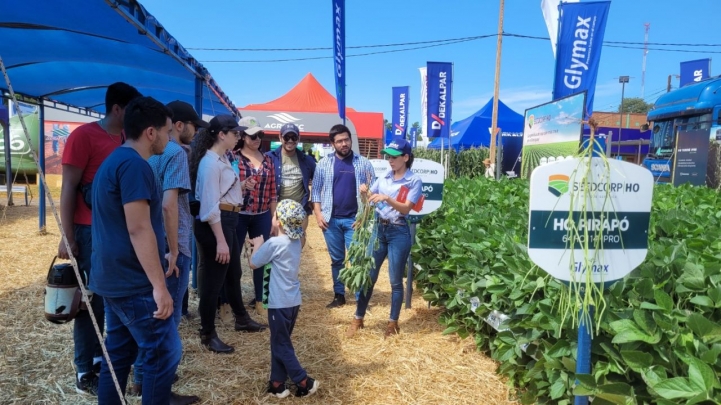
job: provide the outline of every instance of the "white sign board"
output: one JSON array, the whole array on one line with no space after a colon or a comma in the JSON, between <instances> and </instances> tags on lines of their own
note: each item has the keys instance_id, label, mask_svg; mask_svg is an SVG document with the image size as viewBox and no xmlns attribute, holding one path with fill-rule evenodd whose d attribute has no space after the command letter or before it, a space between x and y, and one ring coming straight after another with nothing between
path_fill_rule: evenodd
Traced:
<instances>
[{"instance_id":1,"label":"white sign board","mask_svg":"<svg viewBox=\"0 0 721 405\"><path fill-rule=\"evenodd\" d=\"M593 281L599 283L621 279L642 263L646 256L654 180L650 171L643 167L619 160L608 160L610 174L602 158L595 157L588 168L587 159L574 158L537 167L531 174L530 188L528 253L532 261L554 277L562 281L583 281L587 271L591 272ZM579 232L574 235L569 234L569 213L573 196L573 220ZM586 235L589 239L588 257L593 259L586 263L582 242ZM599 237L602 249L593 249Z\"/></svg>"},{"instance_id":2,"label":"white sign board","mask_svg":"<svg viewBox=\"0 0 721 405\"><path fill-rule=\"evenodd\" d=\"M443 185L445 172L443 166L435 161L424 159L414 159L411 171L420 176L423 184L422 193L426 199L420 212L411 211L411 221L418 221L421 217L439 209L442 203ZM376 177L379 178L385 176L391 169L389 164L386 160L380 159L369 159L374 168Z\"/></svg>"}]
</instances>

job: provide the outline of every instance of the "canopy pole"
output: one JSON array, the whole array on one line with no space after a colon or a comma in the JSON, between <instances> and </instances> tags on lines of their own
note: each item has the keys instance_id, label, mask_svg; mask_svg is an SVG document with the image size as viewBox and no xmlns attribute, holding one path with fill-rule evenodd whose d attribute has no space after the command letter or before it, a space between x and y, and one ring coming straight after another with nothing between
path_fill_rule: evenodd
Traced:
<instances>
[{"instance_id":1,"label":"canopy pole","mask_svg":"<svg viewBox=\"0 0 721 405\"><path fill-rule=\"evenodd\" d=\"M11 145L10 130L9 119L10 103L8 99L8 108L7 110L8 114L2 117L2 123L4 143L5 172L5 178L7 190L7 206L13 206L12 182L13 182L11 162ZM2 98L3 105L5 99Z\"/></svg>"},{"instance_id":2,"label":"canopy pole","mask_svg":"<svg viewBox=\"0 0 721 405\"><path fill-rule=\"evenodd\" d=\"M38 148L38 163L39 173L45 173L45 132L44 127L45 119L44 102L41 98L39 106L39 125ZM45 183L38 178L37 181L39 185L39 208L38 213L39 229L42 233L46 227L46 204Z\"/></svg>"},{"instance_id":3,"label":"canopy pole","mask_svg":"<svg viewBox=\"0 0 721 405\"><path fill-rule=\"evenodd\" d=\"M499 21L498 27L496 61L494 85L494 97L493 101L492 124L490 150L491 165L496 165L496 147L498 116L499 89L500 83L501 55L503 31L504 4L504 0L500 0Z\"/></svg>"},{"instance_id":4,"label":"canopy pole","mask_svg":"<svg viewBox=\"0 0 721 405\"><path fill-rule=\"evenodd\" d=\"M198 263L197 244L193 232L191 247L191 284L192 288L198 288L197 280L198 278ZM196 76L194 83L195 97L195 108L202 120L203 112L203 92L204 82L201 78Z\"/></svg>"}]
</instances>

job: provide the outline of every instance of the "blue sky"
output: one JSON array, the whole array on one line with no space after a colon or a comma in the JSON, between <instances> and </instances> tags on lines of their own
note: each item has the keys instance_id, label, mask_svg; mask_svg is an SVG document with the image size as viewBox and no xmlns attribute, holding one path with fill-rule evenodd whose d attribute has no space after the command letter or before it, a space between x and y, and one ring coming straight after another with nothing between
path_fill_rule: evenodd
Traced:
<instances>
[{"instance_id":1,"label":"blue sky","mask_svg":"<svg viewBox=\"0 0 721 405\"><path fill-rule=\"evenodd\" d=\"M185 48L299 48L332 46L331 4L329 0L288 0L266 1L207 0L140 0L143 4ZM418 69L430 61L454 62L453 121L463 119L482 107L493 95L496 37L456 44L402 52L347 58L347 105L361 111L381 112L390 120L392 86L411 85L409 121L420 120L420 78ZM499 0L402 0L346 0L346 46L400 43L496 34L497 29ZM226 52L189 50L206 67L237 106L266 102L281 96L310 72L334 95L333 59L286 62L242 63L211 63L217 60L263 60L331 56L332 50L293 52ZM613 0L604 40L644 42L644 23L650 23L649 43L721 44L721 30L716 26L721 10L720 0ZM554 60L549 41L503 37L500 99L520 113L529 107L550 101L554 67ZM625 89L627 98L641 95L642 50L604 47L598 76L594 111L617 109L621 95L620 75L632 76ZM712 65L712 74L721 74L721 47L670 46L664 48L702 51L698 53L665 52L650 50L647 59L645 98L652 102L665 90L668 74L679 74L679 62L710 57L719 61ZM504 27L506 33L548 36L538 0L506 0ZM347 49L348 55L397 48Z\"/></svg>"}]
</instances>

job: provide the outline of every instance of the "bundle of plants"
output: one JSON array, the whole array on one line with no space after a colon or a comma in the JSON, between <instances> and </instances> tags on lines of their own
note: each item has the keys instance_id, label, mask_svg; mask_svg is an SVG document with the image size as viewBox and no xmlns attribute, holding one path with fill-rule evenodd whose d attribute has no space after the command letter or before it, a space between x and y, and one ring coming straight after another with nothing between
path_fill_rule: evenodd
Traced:
<instances>
[{"instance_id":1,"label":"bundle of plants","mask_svg":"<svg viewBox=\"0 0 721 405\"><path fill-rule=\"evenodd\" d=\"M366 294L372 283L370 273L375 265L373 257L373 252L378 243L374 236L376 230L377 224L375 212L375 205L370 204L366 195L361 194L361 208L356 218L355 231L346 257L345 266L339 273L339 280L347 286L350 291L357 292L362 291Z\"/></svg>"}]
</instances>

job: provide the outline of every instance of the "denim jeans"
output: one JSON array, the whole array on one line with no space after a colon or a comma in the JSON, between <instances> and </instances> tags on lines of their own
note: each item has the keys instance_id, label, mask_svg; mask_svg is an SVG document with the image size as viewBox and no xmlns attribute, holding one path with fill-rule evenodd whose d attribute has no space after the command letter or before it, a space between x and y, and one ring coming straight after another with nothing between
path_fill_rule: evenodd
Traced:
<instances>
[{"instance_id":1,"label":"denim jeans","mask_svg":"<svg viewBox=\"0 0 721 405\"><path fill-rule=\"evenodd\" d=\"M191 260L188 256L180 253L176 261L176 265L179 270L178 276L172 275L166 278L166 285L170 295L174 303L173 315L168 319L172 319L177 328L179 326L182 316L183 297L187 291L189 280L189 275ZM133 379L136 384L142 384L143 378L143 359L144 355L140 349L134 365ZM167 263L163 269L167 271Z\"/></svg>"},{"instance_id":2,"label":"denim jeans","mask_svg":"<svg viewBox=\"0 0 721 405\"><path fill-rule=\"evenodd\" d=\"M120 386L124 395L131 366L140 350L143 354L142 404L169 404L172 383L182 354L181 340L175 322L170 318L162 320L153 318L153 312L158 310L151 291L127 297L117 298L105 298L107 329L105 344ZM98 403L102 405L107 404L121 404L106 361L103 360L98 389Z\"/></svg>"},{"instance_id":3,"label":"denim jeans","mask_svg":"<svg viewBox=\"0 0 721 405\"><path fill-rule=\"evenodd\" d=\"M75 354L74 361L77 373L84 373L92 371L94 357L101 357L102 353L101 346L92 322L89 311L79 311L74 321L73 330L73 337L75 348ZM76 224L74 227L75 240L77 244L79 253L76 257L79 270L84 276L86 287L89 283L91 272L92 235L90 226ZM101 333L103 333L105 324L105 315L103 302L103 298L97 294L94 294L90 306L96 318Z\"/></svg>"},{"instance_id":4,"label":"denim jeans","mask_svg":"<svg viewBox=\"0 0 721 405\"><path fill-rule=\"evenodd\" d=\"M247 234L251 239L259 236L263 236L264 241L269 240L272 222L270 211L255 215L240 214L238 224L236 230L241 253L244 245ZM263 272L263 268L253 269L253 280L255 296L256 301L262 301Z\"/></svg>"},{"instance_id":5,"label":"denim jeans","mask_svg":"<svg viewBox=\"0 0 721 405\"><path fill-rule=\"evenodd\" d=\"M338 280L339 272L343 268L347 250L350 246L354 231L352 226L355 221L355 218L331 218L328 224L328 229L322 232L326 242L331 261L331 268L334 293L345 295L345 287L343 283Z\"/></svg>"},{"instance_id":6,"label":"denim jeans","mask_svg":"<svg viewBox=\"0 0 721 405\"><path fill-rule=\"evenodd\" d=\"M285 382L288 377L297 384L304 380L307 376L306 372L300 364L297 358L291 339L291 335L293 331L299 311L299 306L290 308L268 309L268 320L270 332L271 366L270 380L277 382Z\"/></svg>"},{"instance_id":7,"label":"denim jeans","mask_svg":"<svg viewBox=\"0 0 721 405\"><path fill-rule=\"evenodd\" d=\"M237 238L236 230L239 214L227 211L221 211L221 227L230 252L230 262L222 265L216 261L217 240L208 222L195 221L195 236L200 245L199 255L202 250L203 265L202 272L198 274L203 280L199 284L199 313L201 320L201 334L206 335L214 332L218 301L221 289L224 290L236 319L246 320L249 316L242 302L242 292L240 286L241 273L240 256L240 249Z\"/></svg>"},{"instance_id":8,"label":"denim jeans","mask_svg":"<svg viewBox=\"0 0 721 405\"><path fill-rule=\"evenodd\" d=\"M388 266L391 289L391 300L390 321L398 321L403 301L403 280L404 270L407 263L411 247L411 240L409 226L406 224L401 225L391 224L387 225L379 224L374 237L377 238L379 246L373 253L375 267L371 272L372 284L367 293L367 294L360 293L355 316L362 318L365 314L375 286L381 266L386 257L388 258Z\"/></svg>"}]
</instances>

